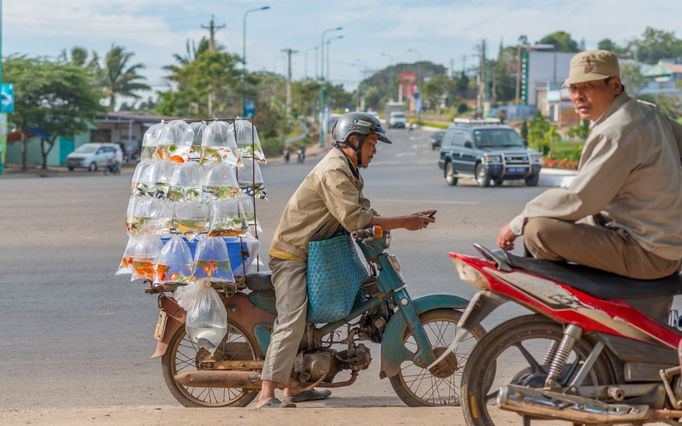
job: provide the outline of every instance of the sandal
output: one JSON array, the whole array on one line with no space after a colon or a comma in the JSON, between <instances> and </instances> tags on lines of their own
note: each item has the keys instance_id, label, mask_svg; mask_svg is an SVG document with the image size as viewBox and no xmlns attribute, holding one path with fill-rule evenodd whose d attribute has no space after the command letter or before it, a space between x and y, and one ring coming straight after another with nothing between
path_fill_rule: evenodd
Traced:
<instances>
[{"instance_id":1,"label":"sandal","mask_svg":"<svg viewBox=\"0 0 682 426\"><path fill-rule=\"evenodd\" d=\"M275 398L271 398L269 401L262 405L258 407L256 407L256 409L279 408L295 408L296 404L291 401L287 400L281 401L279 399Z\"/></svg>"},{"instance_id":2,"label":"sandal","mask_svg":"<svg viewBox=\"0 0 682 426\"><path fill-rule=\"evenodd\" d=\"M323 400L329 397L332 393L330 390L326 389L319 390L313 389L308 391L302 392L291 397L282 398L293 403L310 401Z\"/></svg>"}]
</instances>

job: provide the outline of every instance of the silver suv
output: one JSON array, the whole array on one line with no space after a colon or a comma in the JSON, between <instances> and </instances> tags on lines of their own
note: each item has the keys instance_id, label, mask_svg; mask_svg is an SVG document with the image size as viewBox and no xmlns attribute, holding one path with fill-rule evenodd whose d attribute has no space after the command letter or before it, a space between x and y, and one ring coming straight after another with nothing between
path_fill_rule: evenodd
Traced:
<instances>
[{"instance_id":1,"label":"silver suv","mask_svg":"<svg viewBox=\"0 0 682 426\"><path fill-rule=\"evenodd\" d=\"M536 186L539 180L539 176L542 165L542 155L536 151L527 148L525 143L512 127L499 124L499 120L478 120L456 119L454 124L450 125L443 138L440 149L439 168L443 170L443 175L448 185L457 185L459 177L473 177L479 186L486 187L493 183L501 186L504 180L524 180L528 186Z\"/></svg>"}]
</instances>

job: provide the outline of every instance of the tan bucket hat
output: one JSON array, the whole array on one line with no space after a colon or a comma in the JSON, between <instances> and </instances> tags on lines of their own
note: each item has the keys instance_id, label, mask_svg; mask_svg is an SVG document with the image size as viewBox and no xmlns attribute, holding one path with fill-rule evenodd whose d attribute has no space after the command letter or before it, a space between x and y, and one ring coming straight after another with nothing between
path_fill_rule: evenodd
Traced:
<instances>
[{"instance_id":1,"label":"tan bucket hat","mask_svg":"<svg viewBox=\"0 0 682 426\"><path fill-rule=\"evenodd\" d=\"M602 50L591 50L578 53L571 58L569 66L569 73L568 78L564 81L564 86L590 81L601 80L609 77L620 76L620 70L617 56L610 52Z\"/></svg>"}]
</instances>

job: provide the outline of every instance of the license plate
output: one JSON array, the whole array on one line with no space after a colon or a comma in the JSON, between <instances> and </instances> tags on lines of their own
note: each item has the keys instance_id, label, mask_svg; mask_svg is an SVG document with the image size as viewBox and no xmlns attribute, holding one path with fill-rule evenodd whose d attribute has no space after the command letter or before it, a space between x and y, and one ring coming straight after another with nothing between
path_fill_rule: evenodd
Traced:
<instances>
[{"instance_id":1,"label":"license plate","mask_svg":"<svg viewBox=\"0 0 682 426\"><path fill-rule=\"evenodd\" d=\"M527 172L527 168L523 167L512 167L507 169L509 173L514 173L518 174L525 173Z\"/></svg>"},{"instance_id":2,"label":"license plate","mask_svg":"<svg viewBox=\"0 0 682 426\"><path fill-rule=\"evenodd\" d=\"M160 311L158 320L155 328L154 337L157 341L161 341L163 337L165 330L167 319L168 318L166 312L162 311Z\"/></svg>"}]
</instances>

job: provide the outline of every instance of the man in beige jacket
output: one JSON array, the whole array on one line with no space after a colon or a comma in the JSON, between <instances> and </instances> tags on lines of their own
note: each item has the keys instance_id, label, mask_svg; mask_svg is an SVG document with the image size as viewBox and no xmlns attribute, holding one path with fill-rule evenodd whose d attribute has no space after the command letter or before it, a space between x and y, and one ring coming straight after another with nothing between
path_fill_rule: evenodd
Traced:
<instances>
[{"instance_id":1,"label":"man in beige jacket","mask_svg":"<svg viewBox=\"0 0 682 426\"><path fill-rule=\"evenodd\" d=\"M275 289L277 314L261 377L262 387L257 407L273 408L294 406L294 402L327 398L331 392L313 390L297 394L297 389L285 388L283 401L276 399L274 393L277 384L288 385L292 369L305 328L307 310L306 269L308 242L329 239L344 229L349 232L375 225L380 226L387 230L401 228L416 230L424 228L434 221L432 216L435 211L425 211L405 216L391 217L378 216L370 207L370 202L362 194L364 183L358 169L367 167L375 155L377 141L392 143L378 119L367 113L351 113L340 117L332 130L335 146L306 177L287 204L274 235L270 251L270 265L273 285Z\"/></svg>"},{"instance_id":2,"label":"man in beige jacket","mask_svg":"<svg viewBox=\"0 0 682 426\"><path fill-rule=\"evenodd\" d=\"M637 279L658 279L678 272L682 256L682 173L680 159L682 140L682 126L665 116L652 105L637 101L627 95L621 82L617 57L608 51L594 50L578 53L571 59L568 79L565 84L570 90L572 102L581 118L590 120L590 133L583 148L577 175L568 187L548 190L528 203L522 212L499 231L497 242L502 249L513 249L515 239L523 234L525 247L535 258L573 262Z\"/></svg>"}]
</instances>

